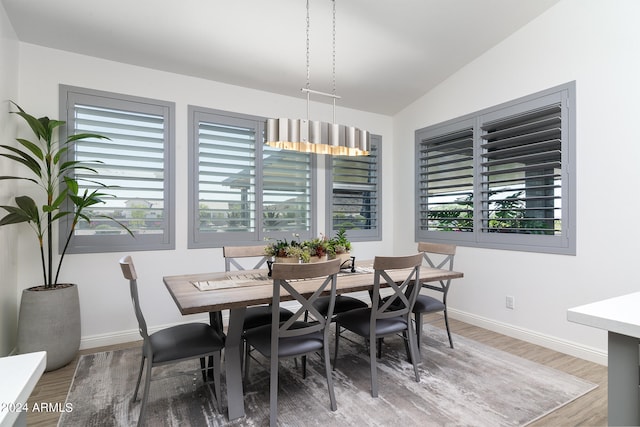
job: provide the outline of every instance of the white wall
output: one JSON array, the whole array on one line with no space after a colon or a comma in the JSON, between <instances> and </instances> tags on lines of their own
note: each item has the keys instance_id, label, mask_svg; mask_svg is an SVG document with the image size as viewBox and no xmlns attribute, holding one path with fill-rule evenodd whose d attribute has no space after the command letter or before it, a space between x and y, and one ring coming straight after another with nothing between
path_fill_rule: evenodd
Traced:
<instances>
[{"instance_id":1,"label":"white wall","mask_svg":"<svg viewBox=\"0 0 640 427\"><path fill-rule=\"evenodd\" d=\"M221 249L187 250L187 104L257 115L281 117L300 117L306 114L306 100L279 96L272 94L164 72L157 71L22 43L20 47L20 105L32 114L58 116L58 84L64 84L176 102L176 251L132 252L140 278L139 283L143 308L150 326L157 327L185 320L179 313L162 282L162 276L193 272L216 271L224 269ZM122 253L67 255L60 280L78 283L81 303L82 331L82 348L135 339L139 336L128 293L128 286L122 277L117 262ZM391 170L393 150L386 145L391 144L392 122L390 117L339 108L336 115L339 121L364 128L383 137L384 150L383 169ZM39 283L39 270L31 264L34 240L24 236L20 241L19 287L25 288ZM383 242L355 244L356 257L371 257L376 253L389 253L392 249L392 226L384 229ZM331 108L326 105L312 105L313 118L327 121L331 119ZM386 172L383 192L390 195L393 187L392 174ZM319 202L320 222L318 232L324 232L324 204L321 196ZM389 204L383 211L384 218L393 221L393 213ZM299 94L298 87L292 87L292 94Z\"/></svg>"},{"instance_id":2,"label":"white wall","mask_svg":"<svg viewBox=\"0 0 640 427\"><path fill-rule=\"evenodd\" d=\"M398 145L407 147L394 158L394 174L399 181L413 184L414 130L574 80L577 87L577 164L572 166L577 169L577 256L552 255L461 247L456 258L457 268L465 273L465 278L455 283L449 301L457 317L509 334L601 362L605 362L606 332L567 322L566 310L571 307L640 290L636 266L640 233L634 218L639 202L635 189L640 179L640 147L637 123L640 116L640 56L637 51L640 40L640 2L633 0L564 0L476 60L457 72L394 118L395 139ZM414 246L413 229L395 223L394 241L397 252ZM414 185L407 185L405 191L394 192L396 206L414 207ZM506 295L515 296L515 311L504 308Z\"/></svg>"},{"instance_id":3,"label":"white wall","mask_svg":"<svg viewBox=\"0 0 640 427\"><path fill-rule=\"evenodd\" d=\"M12 352L15 345L17 317L17 274L15 248L17 244L17 229L10 227L0 227L0 357L5 356ZM16 100L18 96L18 43L17 38L1 4L0 6L0 143L12 145L15 137L15 125L9 118L9 100ZM13 196L13 184L7 181L0 181L0 204L7 204ZM0 175L10 175L14 171L11 162L4 158L0 158ZM0 209L0 217L4 217L6 212Z\"/></svg>"}]
</instances>

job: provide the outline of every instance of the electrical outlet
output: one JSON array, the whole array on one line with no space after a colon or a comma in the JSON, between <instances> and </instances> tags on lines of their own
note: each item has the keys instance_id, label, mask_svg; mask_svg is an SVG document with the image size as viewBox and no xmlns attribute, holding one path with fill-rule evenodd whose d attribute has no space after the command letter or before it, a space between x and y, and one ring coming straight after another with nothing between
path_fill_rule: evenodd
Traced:
<instances>
[{"instance_id":1,"label":"electrical outlet","mask_svg":"<svg viewBox=\"0 0 640 427\"><path fill-rule=\"evenodd\" d=\"M507 296L506 299L506 308L508 309L512 309L512 311L515 307L515 300L513 296Z\"/></svg>"}]
</instances>

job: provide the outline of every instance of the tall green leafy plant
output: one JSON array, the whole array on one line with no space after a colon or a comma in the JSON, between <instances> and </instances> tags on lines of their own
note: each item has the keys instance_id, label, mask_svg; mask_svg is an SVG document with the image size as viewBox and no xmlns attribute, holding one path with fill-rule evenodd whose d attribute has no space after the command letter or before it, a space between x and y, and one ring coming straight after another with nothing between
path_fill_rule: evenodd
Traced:
<instances>
[{"instance_id":1,"label":"tall green leafy plant","mask_svg":"<svg viewBox=\"0 0 640 427\"><path fill-rule=\"evenodd\" d=\"M31 196L23 195L15 197L15 206L5 205L0 206L8 213L0 221L0 226L21 223L28 223L38 240L44 288L55 288L58 284L58 279L63 261L77 224L82 221L90 222L85 209L100 203L104 203L103 198L112 196L101 191L109 186L90 180L97 189L80 191L79 182L73 176L73 171L82 170L98 173L87 164L73 160L69 161L65 160L65 153L78 141L89 138L108 139L104 136L91 133L84 133L69 136L64 142L56 139L60 126L66 125L64 121L52 120L45 116L37 118L27 113L17 104L13 103L19 111L11 112L24 119L31 129L35 137L33 141L17 137L18 147L1 144L0 147L5 150L0 156L10 159L25 167L31 172L32 176L0 176L0 180L22 180L34 183L42 192L38 199L45 202L40 206ZM65 244L56 265L53 261L53 226L56 222L70 217L69 233L65 238ZM123 224L109 216L100 215L117 223L133 236L130 230Z\"/></svg>"}]
</instances>

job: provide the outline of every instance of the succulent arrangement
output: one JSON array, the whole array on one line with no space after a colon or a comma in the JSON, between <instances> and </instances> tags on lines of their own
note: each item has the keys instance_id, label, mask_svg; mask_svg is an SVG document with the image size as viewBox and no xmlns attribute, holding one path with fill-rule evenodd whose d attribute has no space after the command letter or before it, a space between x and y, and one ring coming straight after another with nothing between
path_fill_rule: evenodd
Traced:
<instances>
[{"instance_id":1,"label":"succulent arrangement","mask_svg":"<svg viewBox=\"0 0 640 427\"><path fill-rule=\"evenodd\" d=\"M341 254L348 253L351 249L351 242L347 239L345 230L341 229L337 233L335 237L331 238L321 235L321 237L303 241L293 239L289 241L286 239L279 239L265 246L264 253L269 256L279 258L294 258L306 263L310 261L312 257L317 257L322 258L326 255L330 260ZM300 236L294 233L294 238Z\"/></svg>"},{"instance_id":2,"label":"succulent arrangement","mask_svg":"<svg viewBox=\"0 0 640 427\"><path fill-rule=\"evenodd\" d=\"M278 258L294 258L302 260L302 262L309 262L311 256L309 248L304 245L304 243L296 240L287 241L287 239L279 239L274 242L267 245L264 250L266 255ZM294 234L294 236L298 236Z\"/></svg>"},{"instance_id":3,"label":"succulent arrangement","mask_svg":"<svg viewBox=\"0 0 640 427\"><path fill-rule=\"evenodd\" d=\"M329 240L324 237L316 238L309 240L303 242L303 246L308 249L311 256L315 256L321 258L328 254L330 250Z\"/></svg>"},{"instance_id":4,"label":"succulent arrangement","mask_svg":"<svg viewBox=\"0 0 640 427\"><path fill-rule=\"evenodd\" d=\"M329 244L333 249L334 254L348 253L351 249L351 242L347 238L345 229L341 229L337 232L335 237L329 240Z\"/></svg>"}]
</instances>

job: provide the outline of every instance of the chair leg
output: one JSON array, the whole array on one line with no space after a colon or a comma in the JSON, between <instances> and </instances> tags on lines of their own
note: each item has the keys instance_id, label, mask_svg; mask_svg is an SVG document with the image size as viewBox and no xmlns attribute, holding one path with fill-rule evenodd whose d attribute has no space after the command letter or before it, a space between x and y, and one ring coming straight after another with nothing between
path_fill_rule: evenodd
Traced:
<instances>
[{"instance_id":1,"label":"chair leg","mask_svg":"<svg viewBox=\"0 0 640 427\"><path fill-rule=\"evenodd\" d=\"M325 367L325 374L327 379L327 383L330 399L330 407L332 411L337 411L337 406L334 389L332 375L332 371L329 352L328 342L328 338L327 338L323 347L323 351Z\"/></svg>"},{"instance_id":2,"label":"chair leg","mask_svg":"<svg viewBox=\"0 0 640 427\"><path fill-rule=\"evenodd\" d=\"M146 406L148 398L151 377L152 365L151 359L147 361L147 366L145 378L145 383L143 393L140 409L139 417L137 426L141 427L140 426L144 425L144 418L146 411Z\"/></svg>"},{"instance_id":3,"label":"chair leg","mask_svg":"<svg viewBox=\"0 0 640 427\"><path fill-rule=\"evenodd\" d=\"M369 339L369 345L371 377L371 393L372 397L378 397L378 392L377 369L377 362L376 358L377 348L376 350L378 339Z\"/></svg>"},{"instance_id":4,"label":"chair leg","mask_svg":"<svg viewBox=\"0 0 640 427\"><path fill-rule=\"evenodd\" d=\"M332 370L336 370L335 369L337 365L338 355L339 342L340 334L340 326L336 321L335 326L336 333L335 340L334 358L333 363Z\"/></svg>"},{"instance_id":5,"label":"chair leg","mask_svg":"<svg viewBox=\"0 0 640 427\"><path fill-rule=\"evenodd\" d=\"M412 363L411 352L410 347L408 334L407 330L406 330L402 332L403 342L405 347L405 351L407 356L408 363Z\"/></svg>"},{"instance_id":6,"label":"chair leg","mask_svg":"<svg viewBox=\"0 0 640 427\"><path fill-rule=\"evenodd\" d=\"M302 371L303 379L306 379L307 371L307 357L308 356L304 355L301 357L302 361Z\"/></svg>"},{"instance_id":7,"label":"chair leg","mask_svg":"<svg viewBox=\"0 0 640 427\"><path fill-rule=\"evenodd\" d=\"M245 362L246 356L246 347L247 345L246 340L242 339L241 345L239 351L239 356L241 371L244 373L246 370L245 366L246 360Z\"/></svg>"},{"instance_id":8,"label":"chair leg","mask_svg":"<svg viewBox=\"0 0 640 427\"><path fill-rule=\"evenodd\" d=\"M419 373L418 366L420 354L417 348L417 340L414 334L414 330L409 326L406 331L408 336L410 353L410 358L414 368L415 381L420 383L420 378Z\"/></svg>"},{"instance_id":9,"label":"chair leg","mask_svg":"<svg viewBox=\"0 0 640 427\"><path fill-rule=\"evenodd\" d=\"M221 311L218 311L214 312L210 312L209 314L210 320L210 324L214 330L215 330L222 336L224 336L223 322L222 313Z\"/></svg>"},{"instance_id":10,"label":"chair leg","mask_svg":"<svg viewBox=\"0 0 640 427\"><path fill-rule=\"evenodd\" d=\"M206 358L202 357L200 360L201 371L203 382L206 383L207 381L207 362Z\"/></svg>"},{"instance_id":11,"label":"chair leg","mask_svg":"<svg viewBox=\"0 0 640 427\"><path fill-rule=\"evenodd\" d=\"M250 346L245 340L244 345L244 380L247 381L249 377L250 361Z\"/></svg>"},{"instance_id":12,"label":"chair leg","mask_svg":"<svg viewBox=\"0 0 640 427\"><path fill-rule=\"evenodd\" d=\"M448 318L448 315L446 307L445 306L444 314L444 318L447 332L450 345L450 349L451 347L453 349L454 347L450 330Z\"/></svg>"},{"instance_id":13,"label":"chair leg","mask_svg":"<svg viewBox=\"0 0 640 427\"><path fill-rule=\"evenodd\" d=\"M217 352L212 356L213 360L213 373L214 389L216 400L216 404L218 412L222 413L221 400L221 386L220 382L221 372L221 352Z\"/></svg>"},{"instance_id":14,"label":"chair leg","mask_svg":"<svg viewBox=\"0 0 640 427\"><path fill-rule=\"evenodd\" d=\"M209 356L208 361L207 377L212 377L214 374L214 360L213 356Z\"/></svg>"},{"instance_id":15,"label":"chair leg","mask_svg":"<svg viewBox=\"0 0 640 427\"><path fill-rule=\"evenodd\" d=\"M141 360L139 372L133 397L134 402L137 398L139 387L141 380L142 375L145 361L145 357L146 356L142 355Z\"/></svg>"},{"instance_id":16,"label":"chair leg","mask_svg":"<svg viewBox=\"0 0 640 427\"><path fill-rule=\"evenodd\" d=\"M418 350L420 353L421 349L421 340L423 328L423 319L421 311L416 313L414 313L415 326L416 334L416 338Z\"/></svg>"},{"instance_id":17,"label":"chair leg","mask_svg":"<svg viewBox=\"0 0 640 427\"><path fill-rule=\"evenodd\" d=\"M275 355L272 354L270 360L271 361L270 365L270 427L277 427L277 422L278 412L277 408L278 388L278 378L279 360L277 354Z\"/></svg>"}]
</instances>

